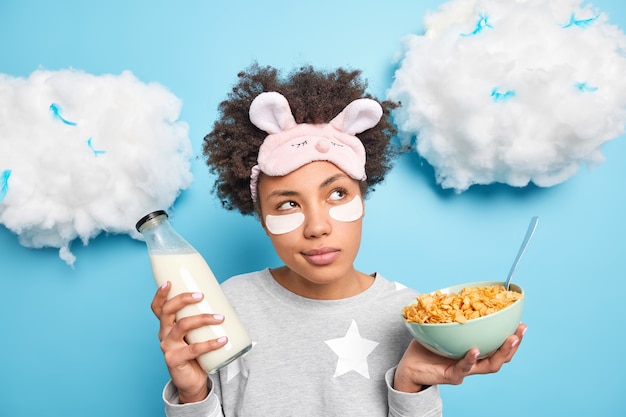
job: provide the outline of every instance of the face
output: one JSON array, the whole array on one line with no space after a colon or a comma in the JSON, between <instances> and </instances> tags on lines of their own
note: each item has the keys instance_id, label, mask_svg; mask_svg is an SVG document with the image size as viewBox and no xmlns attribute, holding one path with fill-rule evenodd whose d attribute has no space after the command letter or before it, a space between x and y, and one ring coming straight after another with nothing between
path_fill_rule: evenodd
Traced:
<instances>
[{"instance_id":1,"label":"face","mask_svg":"<svg viewBox=\"0 0 626 417\"><path fill-rule=\"evenodd\" d=\"M261 176L258 186L258 198L263 225L278 255L286 266L286 274L292 282L295 280L306 286L313 287L320 285L341 285L343 281L353 278L357 273L353 266L360 244L363 212L359 182L349 177L332 163L321 161L317 161L308 164L285 176L279 177Z\"/></svg>"}]
</instances>

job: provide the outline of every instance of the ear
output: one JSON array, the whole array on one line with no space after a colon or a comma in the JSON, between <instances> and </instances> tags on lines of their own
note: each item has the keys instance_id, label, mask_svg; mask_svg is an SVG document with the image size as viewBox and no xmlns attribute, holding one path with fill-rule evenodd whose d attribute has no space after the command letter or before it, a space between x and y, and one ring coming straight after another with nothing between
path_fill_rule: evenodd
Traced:
<instances>
[{"instance_id":1,"label":"ear","mask_svg":"<svg viewBox=\"0 0 626 417\"><path fill-rule=\"evenodd\" d=\"M274 134L295 126L296 123L289 106L288 102L284 96L276 92L265 92L257 96L250 105L249 116L252 123L269 134Z\"/></svg>"},{"instance_id":2,"label":"ear","mask_svg":"<svg viewBox=\"0 0 626 417\"><path fill-rule=\"evenodd\" d=\"M351 135L355 135L373 127L378 123L383 113L382 108L377 101L370 99L357 99L347 105L330 123L336 128Z\"/></svg>"}]
</instances>

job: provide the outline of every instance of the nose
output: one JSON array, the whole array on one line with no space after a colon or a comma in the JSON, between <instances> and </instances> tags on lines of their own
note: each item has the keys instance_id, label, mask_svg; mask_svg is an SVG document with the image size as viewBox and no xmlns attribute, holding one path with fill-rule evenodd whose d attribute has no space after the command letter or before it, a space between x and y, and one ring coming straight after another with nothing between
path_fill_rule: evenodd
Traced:
<instances>
[{"instance_id":1,"label":"nose","mask_svg":"<svg viewBox=\"0 0 626 417\"><path fill-rule=\"evenodd\" d=\"M306 238L313 239L328 235L331 231L331 224L327 207L316 207L316 208L307 210L305 214L304 233Z\"/></svg>"}]
</instances>

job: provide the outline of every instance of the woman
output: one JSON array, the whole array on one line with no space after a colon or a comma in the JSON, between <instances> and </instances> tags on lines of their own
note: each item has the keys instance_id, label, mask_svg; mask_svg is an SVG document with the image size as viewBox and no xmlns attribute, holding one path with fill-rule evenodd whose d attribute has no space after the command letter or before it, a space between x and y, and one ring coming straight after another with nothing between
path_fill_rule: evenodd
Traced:
<instances>
[{"instance_id":1,"label":"woman","mask_svg":"<svg viewBox=\"0 0 626 417\"><path fill-rule=\"evenodd\" d=\"M201 354L224 346L225 338L189 345L183 339L189 330L204 325L218 324L224 319L220 314L202 315L176 321L175 314L181 308L202 298L202 294L183 294L167 301L168 284L158 290L151 306L161 323L159 336L171 379L163 392L168 416L303 416L429 416L442 414L438 384L460 384L467 375L496 372L514 356L526 328L521 324L496 353L478 361L479 351L472 349L459 361L443 358L427 351L410 338L400 315L403 306L412 302L418 293L376 274L363 273L353 266L360 244L365 197L372 186L382 181L392 162L393 148L389 141L395 131L388 118L394 102L379 103L366 93L358 71L321 72L306 66L282 79L275 69L254 66L239 74L239 81L225 102L220 103L220 116L205 140L205 153L210 170L218 176L215 190L226 208L257 216L284 265L230 278L222 286L253 340L253 348L246 355L209 378L194 359Z\"/></svg>"}]
</instances>

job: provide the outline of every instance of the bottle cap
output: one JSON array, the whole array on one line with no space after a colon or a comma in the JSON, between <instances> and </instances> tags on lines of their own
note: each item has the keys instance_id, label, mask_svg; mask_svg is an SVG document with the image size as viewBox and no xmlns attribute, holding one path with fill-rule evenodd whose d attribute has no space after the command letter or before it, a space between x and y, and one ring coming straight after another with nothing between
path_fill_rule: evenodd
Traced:
<instances>
[{"instance_id":1,"label":"bottle cap","mask_svg":"<svg viewBox=\"0 0 626 417\"><path fill-rule=\"evenodd\" d=\"M143 217L136 223L135 227L139 233L140 231L141 233L140 227L148 221L160 216L164 215L168 218L168 214L163 210L157 210L150 213Z\"/></svg>"}]
</instances>

